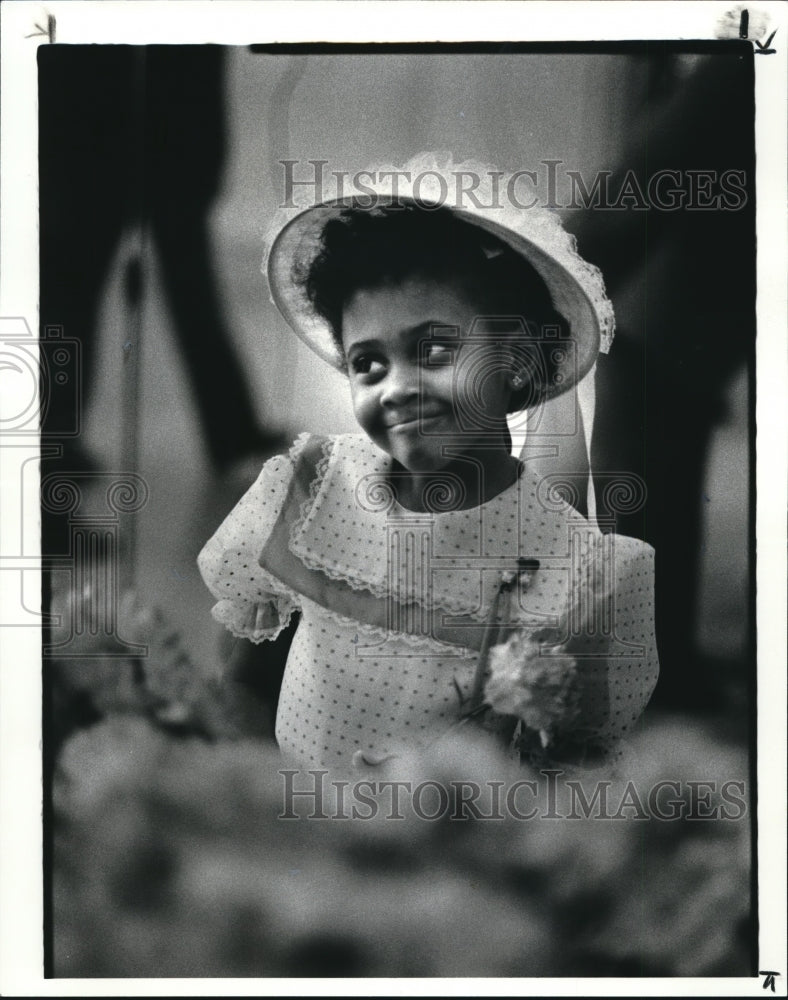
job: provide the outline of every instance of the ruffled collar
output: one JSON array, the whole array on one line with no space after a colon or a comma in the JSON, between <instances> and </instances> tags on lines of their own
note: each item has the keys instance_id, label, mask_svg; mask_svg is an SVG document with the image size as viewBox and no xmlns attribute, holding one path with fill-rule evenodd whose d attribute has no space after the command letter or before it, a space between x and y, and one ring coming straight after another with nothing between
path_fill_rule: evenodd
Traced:
<instances>
[{"instance_id":1,"label":"ruffled collar","mask_svg":"<svg viewBox=\"0 0 788 1000\"><path fill-rule=\"evenodd\" d=\"M539 478L526 465L517 481L485 504L464 510L447 507L448 491L435 487L428 501L430 513L415 513L398 504L387 481L391 468L391 458L363 435L344 435L325 439L306 502L292 525L288 548L307 567L379 597L389 596L402 603L412 601L431 609L439 608L481 620L487 617L502 571L515 568L518 557L537 558L545 569L537 574L528 603L529 608L555 608L566 594L570 556L570 527L588 523L569 505L559 500L547 505L538 494Z\"/></svg>"}]
</instances>

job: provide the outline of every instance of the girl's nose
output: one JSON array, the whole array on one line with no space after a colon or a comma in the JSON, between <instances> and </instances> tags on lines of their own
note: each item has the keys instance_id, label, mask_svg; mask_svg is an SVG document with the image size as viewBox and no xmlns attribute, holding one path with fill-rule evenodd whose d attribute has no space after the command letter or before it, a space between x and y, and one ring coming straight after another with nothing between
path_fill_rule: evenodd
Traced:
<instances>
[{"instance_id":1,"label":"girl's nose","mask_svg":"<svg viewBox=\"0 0 788 1000\"><path fill-rule=\"evenodd\" d=\"M404 365L398 365L392 367L388 373L383 386L380 398L381 404L396 407L416 399L419 393L418 371L414 366Z\"/></svg>"}]
</instances>

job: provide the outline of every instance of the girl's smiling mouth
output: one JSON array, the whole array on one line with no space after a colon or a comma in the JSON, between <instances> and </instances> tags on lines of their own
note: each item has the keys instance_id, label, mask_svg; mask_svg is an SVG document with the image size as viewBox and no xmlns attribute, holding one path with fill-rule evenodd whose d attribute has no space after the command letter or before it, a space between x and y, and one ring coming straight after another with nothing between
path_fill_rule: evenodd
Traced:
<instances>
[{"instance_id":1,"label":"girl's smiling mouth","mask_svg":"<svg viewBox=\"0 0 788 1000\"><path fill-rule=\"evenodd\" d=\"M407 430L422 426L437 421L446 415L444 410L435 410L437 411L411 413L395 414L390 417L386 420L386 427L390 430Z\"/></svg>"}]
</instances>

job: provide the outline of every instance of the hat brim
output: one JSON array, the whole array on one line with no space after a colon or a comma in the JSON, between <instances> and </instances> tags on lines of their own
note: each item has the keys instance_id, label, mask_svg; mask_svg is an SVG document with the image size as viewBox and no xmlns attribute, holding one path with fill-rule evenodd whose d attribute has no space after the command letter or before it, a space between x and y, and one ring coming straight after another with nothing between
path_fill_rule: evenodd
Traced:
<instances>
[{"instance_id":1,"label":"hat brim","mask_svg":"<svg viewBox=\"0 0 788 1000\"><path fill-rule=\"evenodd\" d=\"M445 208L464 220L494 236L518 253L532 265L546 285L555 308L568 322L568 335L551 340L549 331L543 333L541 348L552 352L551 376L544 386L541 399L549 399L567 391L590 371L599 353L602 335L598 314L584 288L564 265L536 243L497 221L447 204ZM330 219L336 218L347 208L370 210L369 197L351 196L320 203L300 212L282 228L271 246L267 264L267 275L272 301L296 335L327 363L344 373L344 363L326 320L315 312L297 275L304 275L320 248L323 228ZM430 207L402 196L375 195L375 208L408 204L428 212Z\"/></svg>"}]
</instances>

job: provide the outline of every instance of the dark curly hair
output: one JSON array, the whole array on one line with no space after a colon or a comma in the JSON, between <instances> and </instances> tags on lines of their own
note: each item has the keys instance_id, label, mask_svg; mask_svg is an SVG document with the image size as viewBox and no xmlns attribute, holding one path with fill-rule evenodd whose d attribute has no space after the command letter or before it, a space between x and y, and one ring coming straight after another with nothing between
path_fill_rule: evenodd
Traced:
<instances>
[{"instance_id":1,"label":"dark curly hair","mask_svg":"<svg viewBox=\"0 0 788 1000\"><path fill-rule=\"evenodd\" d=\"M518 319L525 324L542 361L531 367L532 381L513 397L511 411L519 410L534 398L534 372L539 372L539 379L551 380L556 370L550 359L552 352L543 351L539 333L544 326L558 327L561 337L569 334L567 321L554 307L546 285L536 270L507 244L443 207L428 209L407 203L371 209L347 208L323 227L320 250L304 272L293 275L302 284L315 311L328 322L336 344L342 354L342 319L345 306L356 291L400 283L413 277L456 282L479 303L480 314Z\"/></svg>"}]
</instances>

